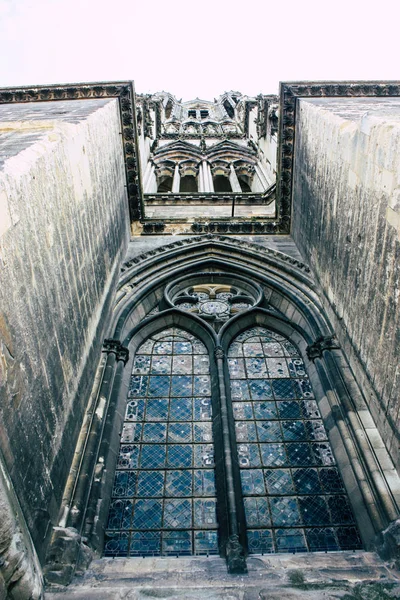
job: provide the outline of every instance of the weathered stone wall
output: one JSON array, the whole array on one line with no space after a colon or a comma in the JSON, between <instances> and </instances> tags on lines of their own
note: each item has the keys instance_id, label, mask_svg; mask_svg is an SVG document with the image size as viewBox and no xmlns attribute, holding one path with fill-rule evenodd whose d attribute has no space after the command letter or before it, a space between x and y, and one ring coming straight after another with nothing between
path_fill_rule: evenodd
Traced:
<instances>
[{"instance_id":1,"label":"weathered stone wall","mask_svg":"<svg viewBox=\"0 0 400 600\"><path fill-rule=\"evenodd\" d=\"M129 239L129 224L118 104L116 100L84 100L0 106L0 449L40 558L43 558L52 523L57 523L59 506L87 399L91 389L122 259Z\"/></svg>"},{"instance_id":2,"label":"weathered stone wall","mask_svg":"<svg viewBox=\"0 0 400 600\"><path fill-rule=\"evenodd\" d=\"M372 414L395 463L399 467L398 443L400 396L400 171L400 101L396 99L325 99L299 100L295 148L293 237L312 268L324 292L327 311L363 391Z\"/></svg>"}]
</instances>

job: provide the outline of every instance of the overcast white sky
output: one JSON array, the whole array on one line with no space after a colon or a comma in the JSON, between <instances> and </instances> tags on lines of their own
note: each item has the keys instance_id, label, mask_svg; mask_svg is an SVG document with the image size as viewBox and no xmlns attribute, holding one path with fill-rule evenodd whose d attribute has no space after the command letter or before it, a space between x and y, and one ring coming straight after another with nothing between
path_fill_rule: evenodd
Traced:
<instances>
[{"instance_id":1,"label":"overcast white sky","mask_svg":"<svg viewBox=\"0 0 400 600\"><path fill-rule=\"evenodd\" d=\"M276 1L258 0L113 0L0 0L0 86L134 79L138 93L166 90L185 100L197 97L211 99L227 90L234 89L246 94L277 93L279 81L303 80L400 79L399 52L399 34L400 0L382 0L373 3L369 0L339 0L328 2L321 0Z\"/></svg>"}]
</instances>

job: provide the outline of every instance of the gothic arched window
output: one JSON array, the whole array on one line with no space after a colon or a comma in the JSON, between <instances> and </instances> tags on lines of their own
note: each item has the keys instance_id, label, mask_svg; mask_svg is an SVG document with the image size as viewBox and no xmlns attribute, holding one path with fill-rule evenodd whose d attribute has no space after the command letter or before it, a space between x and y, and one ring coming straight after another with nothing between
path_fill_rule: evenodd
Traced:
<instances>
[{"instance_id":1,"label":"gothic arched window","mask_svg":"<svg viewBox=\"0 0 400 600\"><path fill-rule=\"evenodd\" d=\"M165 311L164 323L171 323L167 328L144 339L134 355L120 446L106 532L105 556L186 555L224 553L228 539L237 539L251 553L345 550L360 548L361 543L344 486L335 461L302 356L290 339L264 326L248 324L271 319L279 323L279 313L272 317L255 307L264 301L262 291L255 283L239 276L236 281L221 273L204 273L178 279L166 286L163 301L173 307ZM162 310L151 317L151 330L160 331ZM227 370L222 366L225 359L223 348L227 348ZM187 330L172 324L186 322ZM188 330L204 337L203 342Z\"/></svg>"},{"instance_id":2,"label":"gothic arched window","mask_svg":"<svg viewBox=\"0 0 400 600\"><path fill-rule=\"evenodd\" d=\"M208 353L205 346L194 336L179 328L171 328L148 338L138 349L134 359L106 534L105 555L135 556L152 555L210 554L218 552L213 447L211 396Z\"/></svg>"},{"instance_id":3,"label":"gothic arched window","mask_svg":"<svg viewBox=\"0 0 400 600\"><path fill-rule=\"evenodd\" d=\"M249 553L258 553L351 549L360 547L360 541L346 493L333 456L302 358L293 344L283 336L262 327L254 327L237 336L230 345L228 356L231 393L242 490L246 518Z\"/></svg>"}]
</instances>

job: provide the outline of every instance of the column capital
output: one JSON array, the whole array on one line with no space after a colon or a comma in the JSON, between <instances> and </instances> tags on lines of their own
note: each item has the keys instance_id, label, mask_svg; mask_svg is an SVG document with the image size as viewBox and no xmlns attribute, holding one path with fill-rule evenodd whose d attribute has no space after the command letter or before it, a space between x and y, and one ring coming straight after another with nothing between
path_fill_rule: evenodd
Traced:
<instances>
[{"instance_id":1,"label":"column capital","mask_svg":"<svg viewBox=\"0 0 400 600\"><path fill-rule=\"evenodd\" d=\"M124 347L120 341L113 339L104 339L102 351L108 354L113 353L116 355L116 359L124 362L125 366L129 359L129 352L128 348Z\"/></svg>"},{"instance_id":2,"label":"column capital","mask_svg":"<svg viewBox=\"0 0 400 600\"><path fill-rule=\"evenodd\" d=\"M340 349L340 346L334 340L336 336L334 334L329 336L321 336L316 339L313 343L307 346L306 350L307 356L310 360L314 360L317 358L321 358L324 350Z\"/></svg>"},{"instance_id":3,"label":"column capital","mask_svg":"<svg viewBox=\"0 0 400 600\"><path fill-rule=\"evenodd\" d=\"M220 359L222 359L222 361L225 357L225 352L221 345L219 345L214 348L214 355L217 360Z\"/></svg>"}]
</instances>

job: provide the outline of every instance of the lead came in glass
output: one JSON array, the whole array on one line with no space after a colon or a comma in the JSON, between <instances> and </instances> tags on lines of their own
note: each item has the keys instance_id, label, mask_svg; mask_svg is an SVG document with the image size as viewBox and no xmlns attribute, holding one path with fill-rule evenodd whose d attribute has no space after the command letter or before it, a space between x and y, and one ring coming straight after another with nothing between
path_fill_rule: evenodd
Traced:
<instances>
[{"instance_id":1,"label":"lead came in glass","mask_svg":"<svg viewBox=\"0 0 400 600\"><path fill-rule=\"evenodd\" d=\"M335 465L333 456L302 358L293 344L280 335L261 327L255 327L235 337L228 353L232 403L247 529L249 553L294 552L356 549L362 546L339 473Z\"/></svg>"},{"instance_id":2,"label":"lead came in glass","mask_svg":"<svg viewBox=\"0 0 400 600\"><path fill-rule=\"evenodd\" d=\"M106 533L105 556L117 556L216 554L218 550L211 398L209 363L206 347L192 335L178 328L170 328L146 340L139 348L134 359L124 422Z\"/></svg>"}]
</instances>

